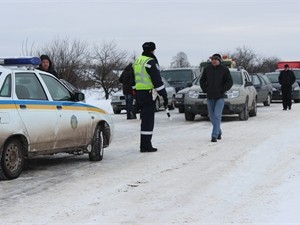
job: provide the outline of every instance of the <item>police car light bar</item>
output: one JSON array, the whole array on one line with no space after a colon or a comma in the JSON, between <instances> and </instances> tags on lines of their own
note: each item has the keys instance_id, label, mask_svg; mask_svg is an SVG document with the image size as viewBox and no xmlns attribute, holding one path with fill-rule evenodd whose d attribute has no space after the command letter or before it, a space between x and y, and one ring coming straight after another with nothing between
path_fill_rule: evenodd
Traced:
<instances>
[{"instance_id":1,"label":"police car light bar","mask_svg":"<svg viewBox=\"0 0 300 225\"><path fill-rule=\"evenodd\" d=\"M36 57L32 57L28 58L0 58L0 65L5 65L7 66L12 65L33 65L35 66L41 64L41 62L40 58Z\"/></svg>"}]
</instances>

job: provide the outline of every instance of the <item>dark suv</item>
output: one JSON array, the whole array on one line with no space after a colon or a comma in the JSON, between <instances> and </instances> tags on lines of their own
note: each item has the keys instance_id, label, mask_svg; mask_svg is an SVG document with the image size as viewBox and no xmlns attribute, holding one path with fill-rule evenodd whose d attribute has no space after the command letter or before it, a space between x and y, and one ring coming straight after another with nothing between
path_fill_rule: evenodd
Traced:
<instances>
[{"instance_id":1,"label":"dark suv","mask_svg":"<svg viewBox=\"0 0 300 225\"><path fill-rule=\"evenodd\" d=\"M187 84L192 82L194 79L200 75L200 71L199 68L171 68L173 69L169 69L163 70L160 72L162 77L163 77L167 80L169 84L175 88L177 92L182 89L187 87Z\"/></svg>"},{"instance_id":2,"label":"dark suv","mask_svg":"<svg viewBox=\"0 0 300 225\"><path fill-rule=\"evenodd\" d=\"M169 83L171 86L175 87L176 91L177 92L175 93L179 92L178 96L176 93L175 101L175 107L178 108L180 113L184 113L184 95L185 91L181 89L187 88L186 87L190 84L191 85L193 80L195 80L200 74L200 69L198 68L175 68L171 69L163 70L161 72L161 76L165 78Z\"/></svg>"}]
</instances>

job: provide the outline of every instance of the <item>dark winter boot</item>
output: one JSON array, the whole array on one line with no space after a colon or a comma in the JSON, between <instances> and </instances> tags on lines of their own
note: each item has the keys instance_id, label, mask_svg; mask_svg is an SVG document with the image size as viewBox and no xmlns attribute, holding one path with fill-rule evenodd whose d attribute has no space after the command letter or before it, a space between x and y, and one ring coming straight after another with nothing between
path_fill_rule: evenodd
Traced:
<instances>
[{"instance_id":1,"label":"dark winter boot","mask_svg":"<svg viewBox=\"0 0 300 225\"><path fill-rule=\"evenodd\" d=\"M136 114L132 112L130 113L131 115L131 119L137 119Z\"/></svg>"},{"instance_id":2,"label":"dark winter boot","mask_svg":"<svg viewBox=\"0 0 300 225\"><path fill-rule=\"evenodd\" d=\"M141 135L141 139L140 152L156 152L157 150L157 148L153 148L152 145L151 141L152 137L152 135Z\"/></svg>"}]
</instances>

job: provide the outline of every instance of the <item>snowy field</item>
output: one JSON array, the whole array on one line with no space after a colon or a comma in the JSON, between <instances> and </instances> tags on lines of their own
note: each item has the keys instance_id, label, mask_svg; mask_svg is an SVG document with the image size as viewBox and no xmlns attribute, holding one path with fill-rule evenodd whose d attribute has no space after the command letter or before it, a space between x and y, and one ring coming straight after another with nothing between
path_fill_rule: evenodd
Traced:
<instances>
[{"instance_id":1,"label":"snowy field","mask_svg":"<svg viewBox=\"0 0 300 225\"><path fill-rule=\"evenodd\" d=\"M126 114L112 115L115 123L115 134L113 142L105 151L103 162L90 162L87 155L77 156L62 154L32 158L28 160L24 171L18 179L0 182L0 225L35 224L153 224L201 224L205 225L220 224L275 224L300 224L299 206L300 202L300 149L299 145L300 113L300 104L294 104L291 111L283 111L280 102L267 107L259 104L257 117L252 117L247 121L239 121L236 115L222 118L223 139L215 143L210 143L211 124L207 119L199 116L192 122L185 121L184 115L175 110L171 111L173 120L169 121L164 111L157 112L153 140L153 145L159 149L157 153L139 153L139 136L140 120L126 120ZM102 106L112 113L109 102L97 99L87 95L87 102Z\"/></svg>"}]
</instances>

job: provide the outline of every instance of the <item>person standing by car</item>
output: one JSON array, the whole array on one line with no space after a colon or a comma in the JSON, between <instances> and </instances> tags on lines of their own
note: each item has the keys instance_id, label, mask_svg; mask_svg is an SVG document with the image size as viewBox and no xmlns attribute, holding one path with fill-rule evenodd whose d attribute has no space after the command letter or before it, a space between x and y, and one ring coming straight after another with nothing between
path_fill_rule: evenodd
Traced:
<instances>
[{"instance_id":1,"label":"person standing by car","mask_svg":"<svg viewBox=\"0 0 300 225\"><path fill-rule=\"evenodd\" d=\"M134 76L132 64L131 62L130 64L126 66L119 79L119 82L122 83L123 89L123 93L125 97L126 103L127 119L136 119L136 116L134 112L133 111L133 103L135 91L132 89L132 85L131 83Z\"/></svg>"},{"instance_id":2,"label":"person standing by car","mask_svg":"<svg viewBox=\"0 0 300 225\"><path fill-rule=\"evenodd\" d=\"M281 85L282 96L282 100L283 110L287 110L288 107L290 111L291 110L292 100L292 85L295 83L296 79L294 72L289 69L289 65L287 64L284 65L284 70L280 72L278 79L278 80Z\"/></svg>"},{"instance_id":3,"label":"person standing by car","mask_svg":"<svg viewBox=\"0 0 300 225\"><path fill-rule=\"evenodd\" d=\"M40 56L41 62L41 63L38 68L38 69L52 74L56 77L58 78L57 72L55 71L53 67L52 62L49 57L48 55L42 55Z\"/></svg>"},{"instance_id":4,"label":"person standing by car","mask_svg":"<svg viewBox=\"0 0 300 225\"><path fill-rule=\"evenodd\" d=\"M209 117L211 122L213 126L211 137L211 142L217 142L217 139L221 139L222 132L221 129L221 122L222 114L224 106L224 102L225 92L229 90L233 86L233 81L229 69L221 64L222 60L220 54L214 54L211 58L211 64L210 64L204 68L202 75L200 79L200 86L205 94L207 92L207 104Z\"/></svg>"},{"instance_id":5,"label":"person standing by car","mask_svg":"<svg viewBox=\"0 0 300 225\"><path fill-rule=\"evenodd\" d=\"M137 99L139 106L141 110L140 116L141 120L140 145L140 152L156 152L158 148L154 148L151 141L153 133L154 124L155 106L155 100L157 96L157 93L163 97L164 101L164 106L167 107L168 103L167 93L165 88L160 74L158 61L154 54L156 48L155 43L151 42L145 42L142 46L143 52L141 56L135 60L133 66L135 78L133 82L137 93Z\"/></svg>"}]
</instances>

